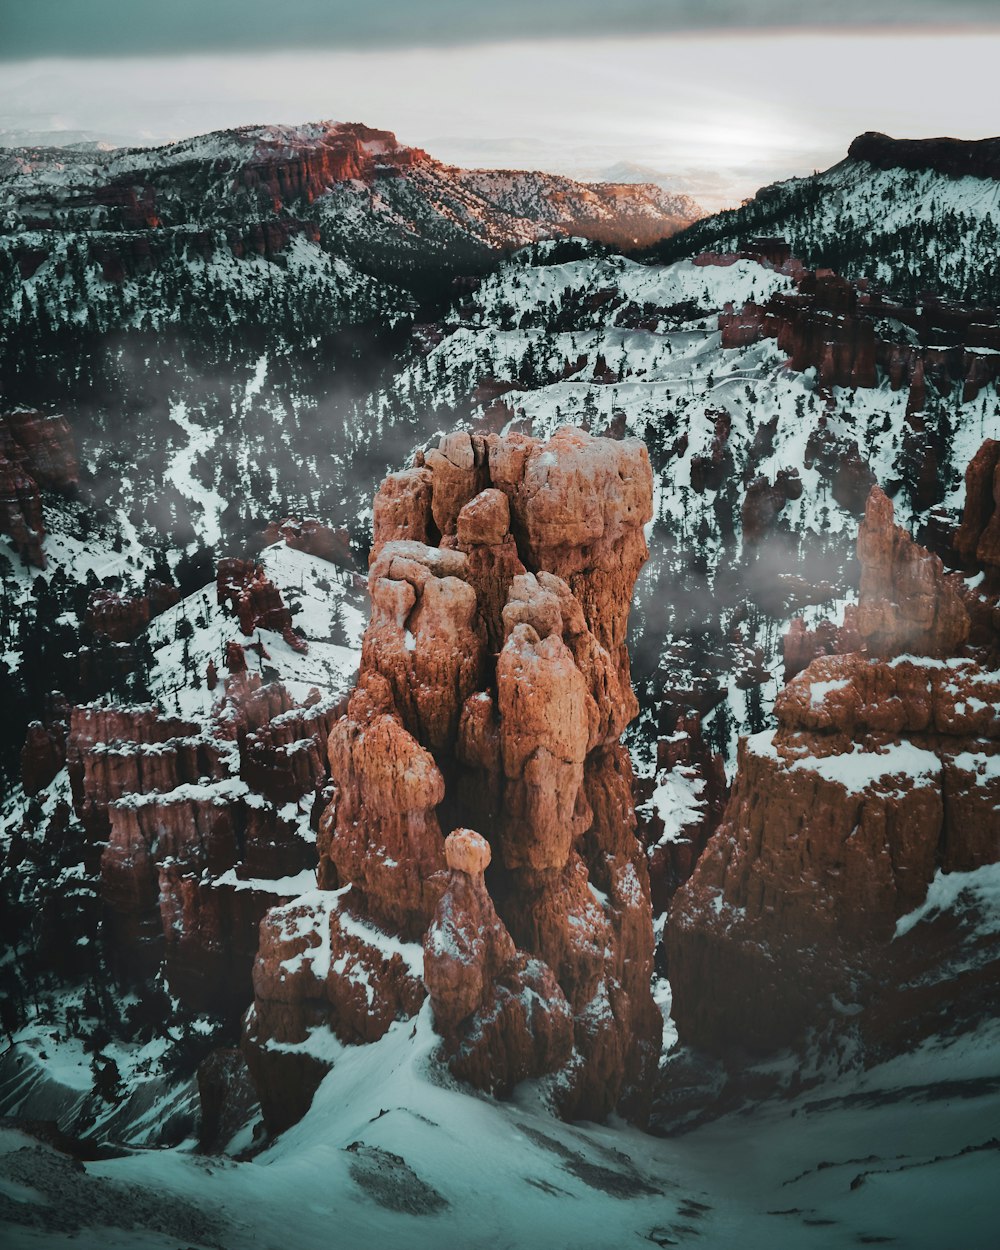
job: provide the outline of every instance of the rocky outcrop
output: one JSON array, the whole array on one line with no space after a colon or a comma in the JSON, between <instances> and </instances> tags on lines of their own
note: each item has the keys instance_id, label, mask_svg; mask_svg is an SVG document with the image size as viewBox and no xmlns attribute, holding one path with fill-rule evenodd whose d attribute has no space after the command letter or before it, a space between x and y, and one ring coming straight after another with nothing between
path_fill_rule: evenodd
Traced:
<instances>
[{"instance_id":1,"label":"rocky outcrop","mask_svg":"<svg viewBox=\"0 0 1000 1250\"><path fill-rule=\"evenodd\" d=\"M65 419L60 416L46 416L34 410L20 408L0 414L0 534L6 534L25 563L44 569L47 563L41 546L45 535L41 488L69 491L77 484L79 475L73 438Z\"/></svg>"},{"instance_id":2,"label":"rocky outcrop","mask_svg":"<svg viewBox=\"0 0 1000 1250\"><path fill-rule=\"evenodd\" d=\"M942 572L941 563L894 525L890 501L876 487L871 494L857 547L862 566L861 593L854 625L865 649L817 657L784 688L775 705L777 727L741 741L734 788L721 825L687 884L677 893L669 921L667 951L677 1025L682 1042L732 1059L740 1052L765 1053L802 1040L810 1030L853 1027L875 1049L885 1044L898 951L891 947L900 920L921 905L936 874L964 873L1000 859L996 788L1000 781L1000 675L963 650L970 622L953 580ZM948 995L947 983L938 980L936 994Z\"/></svg>"},{"instance_id":3,"label":"rocky outcrop","mask_svg":"<svg viewBox=\"0 0 1000 1250\"><path fill-rule=\"evenodd\" d=\"M631 767L618 737L638 708L631 687L625 638L632 587L647 552L642 528L651 515L652 476L645 448L635 440L614 441L565 428L546 443L521 435L453 435L383 484L375 502L369 588L372 604L357 688L328 742L333 799L320 820L316 923L326 932L332 916L382 935L375 944L423 942L423 974L446 1061L457 1076L501 1094L526 1077L554 1074L553 1093L565 1114L602 1116L617 1105L636 1112L629 1099L649 1078L659 1045L660 1017L650 995L653 943L647 867L636 833ZM346 1004L342 960L305 970L293 987L275 980L276 960L262 948L245 1044L272 1121L285 1114L267 1098L316 1072L308 1047L309 1030L323 1021L346 1041L364 1031ZM373 969L379 1033L406 1005Z\"/></svg>"},{"instance_id":4,"label":"rocky outcrop","mask_svg":"<svg viewBox=\"0 0 1000 1250\"><path fill-rule=\"evenodd\" d=\"M741 509L742 532L745 550L750 550L759 546L773 530L780 514L787 502L801 497L802 485L798 470L779 470L773 483L765 476L757 476L748 488Z\"/></svg>"},{"instance_id":5,"label":"rocky outcrop","mask_svg":"<svg viewBox=\"0 0 1000 1250\"><path fill-rule=\"evenodd\" d=\"M109 589L99 589L91 592L84 621L88 629L114 643L127 643L135 640L151 620L180 601L180 592L176 587L152 579L144 595L125 595Z\"/></svg>"},{"instance_id":6,"label":"rocky outcrop","mask_svg":"<svg viewBox=\"0 0 1000 1250\"><path fill-rule=\"evenodd\" d=\"M424 979L431 1002L436 1027L444 1039L452 1072L476 1086L502 1096L508 1094L519 1081L538 1072L554 1071L569 1060L573 1049L573 1019L571 1009L550 967L518 950L494 907L483 877L492 853L486 840L470 830L455 830L444 844L450 876L424 939Z\"/></svg>"},{"instance_id":7,"label":"rocky outcrop","mask_svg":"<svg viewBox=\"0 0 1000 1250\"><path fill-rule=\"evenodd\" d=\"M254 562L234 557L227 557L219 561L217 569L217 601L220 606L228 606L239 621L241 633L250 638L259 628L279 633L290 646L299 651L307 651L307 643L294 632L291 613L282 600L281 592L266 575L262 567Z\"/></svg>"},{"instance_id":8,"label":"rocky outcrop","mask_svg":"<svg viewBox=\"0 0 1000 1250\"><path fill-rule=\"evenodd\" d=\"M14 548L26 563L42 569L47 566L41 543L45 533L43 522L41 498L36 482L13 462L0 455L0 531L10 539Z\"/></svg>"},{"instance_id":9,"label":"rocky outcrop","mask_svg":"<svg viewBox=\"0 0 1000 1250\"><path fill-rule=\"evenodd\" d=\"M263 533L264 544L271 544L283 540L288 547L347 568L353 565L348 531L343 528L334 529L313 518L298 519L289 517L280 522L271 522Z\"/></svg>"},{"instance_id":10,"label":"rocky outcrop","mask_svg":"<svg viewBox=\"0 0 1000 1250\"><path fill-rule=\"evenodd\" d=\"M768 337L776 340L778 349L787 355L790 368L800 371L815 369L819 387L874 388L885 377L893 389L909 388L907 411L912 415L923 411L929 383L943 396L961 382L964 402L975 398L984 387L1000 379L1000 333L994 310L945 303L927 292L916 306L900 304L871 289L864 279L852 281L824 269L808 270L799 262L787 262L779 268L794 280L796 290L775 292L764 305L750 302L738 309L727 303L717 319L723 348L743 348ZM774 267L765 257L745 252L699 260L703 263L732 263L741 258L754 259L770 268ZM899 323L895 332L886 328L892 323Z\"/></svg>"},{"instance_id":11,"label":"rocky outcrop","mask_svg":"<svg viewBox=\"0 0 1000 1250\"><path fill-rule=\"evenodd\" d=\"M967 467L965 477L966 494L961 523L953 538L953 547L968 569L981 567L987 574L991 589L1000 589L1000 456L1000 440L986 439Z\"/></svg>"},{"instance_id":12,"label":"rocky outcrop","mask_svg":"<svg viewBox=\"0 0 1000 1250\"><path fill-rule=\"evenodd\" d=\"M691 487L699 495L706 490L718 490L727 476L732 463L731 455L728 451L728 444L732 426L731 415L724 409L706 411L705 416L714 420L714 431L713 438L707 453L691 457Z\"/></svg>"},{"instance_id":13,"label":"rocky outcrop","mask_svg":"<svg viewBox=\"0 0 1000 1250\"><path fill-rule=\"evenodd\" d=\"M848 151L849 158L865 162L881 169L931 170L955 177L973 177L992 180L1000 179L1000 140L994 138L970 141L944 137L925 139L895 139L879 132L866 132L853 140Z\"/></svg>"},{"instance_id":14,"label":"rocky outcrop","mask_svg":"<svg viewBox=\"0 0 1000 1250\"><path fill-rule=\"evenodd\" d=\"M444 867L443 840L435 810L444 798L444 779L431 753L409 733L393 708L391 688L384 678L375 673L365 677L351 698L346 716L336 727L328 742L331 770L337 797L323 815L317 840L320 884L330 888L351 882L366 909L378 921L411 938L419 935L428 923L439 894L437 875Z\"/></svg>"},{"instance_id":15,"label":"rocky outcrop","mask_svg":"<svg viewBox=\"0 0 1000 1250\"><path fill-rule=\"evenodd\" d=\"M861 650L863 646L862 638L857 626L857 609L855 605L846 605L841 626L829 621L820 621L815 628L809 629L802 617L794 617L782 640L784 667L784 678L787 683L819 656L846 653Z\"/></svg>"},{"instance_id":16,"label":"rocky outcrop","mask_svg":"<svg viewBox=\"0 0 1000 1250\"><path fill-rule=\"evenodd\" d=\"M905 652L925 655L946 656L954 654L969 637L970 620L960 594L957 579L945 574L941 559L914 542L906 532L894 524L893 505L879 487L872 488L858 538L858 555L862 568L856 621L857 629L871 654L889 656Z\"/></svg>"},{"instance_id":17,"label":"rocky outcrop","mask_svg":"<svg viewBox=\"0 0 1000 1250\"><path fill-rule=\"evenodd\" d=\"M28 795L35 795L42 791L56 776L66 763L69 708L63 696L58 692L53 692L46 700L47 705L45 721L35 720L29 724L20 757L22 785Z\"/></svg>"},{"instance_id":18,"label":"rocky outcrop","mask_svg":"<svg viewBox=\"0 0 1000 1250\"><path fill-rule=\"evenodd\" d=\"M308 204L328 190L333 183L351 180L370 182L376 175L413 166L429 159L423 150L400 146L391 132L373 129L359 123L330 125L321 133L311 136L309 143L295 142L295 136L278 127L262 131L257 138L252 153L236 174L237 185L249 189L279 208L286 202L303 201Z\"/></svg>"},{"instance_id":19,"label":"rocky outcrop","mask_svg":"<svg viewBox=\"0 0 1000 1250\"><path fill-rule=\"evenodd\" d=\"M20 465L40 487L64 492L72 490L79 482L79 469L73 435L66 419L60 415L47 415L33 409L19 408L0 414L0 454Z\"/></svg>"},{"instance_id":20,"label":"rocky outcrop","mask_svg":"<svg viewBox=\"0 0 1000 1250\"><path fill-rule=\"evenodd\" d=\"M862 456L856 440L839 437L831 432L825 413L807 438L804 462L806 468L817 467L829 481L833 497L842 508L860 518L863 514L871 488L876 484L875 475Z\"/></svg>"}]
</instances>

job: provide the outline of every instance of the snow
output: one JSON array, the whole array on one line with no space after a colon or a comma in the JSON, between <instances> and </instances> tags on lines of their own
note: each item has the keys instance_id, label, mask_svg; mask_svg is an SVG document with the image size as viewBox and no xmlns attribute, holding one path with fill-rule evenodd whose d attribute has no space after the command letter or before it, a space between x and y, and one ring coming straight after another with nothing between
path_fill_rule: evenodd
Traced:
<instances>
[{"instance_id":1,"label":"snow","mask_svg":"<svg viewBox=\"0 0 1000 1250\"><path fill-rule=\"evenodd\" d=\"M1000 933L1000 862L985 865L972 871L946 873L939 868L923 902L915 909L897 920L895 938L903 937L925 919L932 919L943 912L959 912L972 910L981 914L974 930L974 937Z\"/></svg>"},{"instance_id":2,"label":"snow","mask_svg":"<svg viewBox=\"0 0 1000 1250\"><path fill-rule=\"evenodd\" d=\"M962 752L950 757L948 761L954 768L975 775L979 784L984 785L1000 779L1000 756L986 755L970 752Z\"/></svg>"},{"instance_id":3,"label":"snow","mask_svg":"<svg viewBox=\"0 0 1000 1250\"><path fill-rule=\"evenodd\" d=\"M399 1022L374 1046L328 1046L334 1069L321 1085L307 1116L252 1162L200 1158L188 1147L151 1151L85 1164L85 1177L94 1184L127 1184L216 1216L225 1250L250 1244L262 1250L312 1250L316 1245L391 1246L404 1250L459 1246L464 1250L577 1248L587 1250L693 1241L709 1250L824 1250L884 1239L917 1250L953 1245L959 1228L963 1250L992 1250L1000 1202L994 1183L995 1153L975 1148L994 1137L1000 1030L995 1023L959 1039L930 1039L902 1060L828 1081L821 1090L754 1106L674 1138L656 1138L620 1124L563 1124L547 1115L543 1086L524 1087L506 1104L466 1091L439 1068L428 1003L414 1021ZM71 1241L82 1250L106 1250L118 1232L85 1224ZM126 1243L137 1250L175 1245L139 1226ZM7 1158L27 1140L8 1131L0 1143L0 1179ZM8 1246L40 1245L39 1235L15 1223ZM131 1209L124 1200L115 1214L124 1223ZM428 1202L434 1192L448 1205Z\"/></svg>"},{"instance_id":4,"label":"snow","mask_svg":"<svg viewBox=\"0 0 1000 1250\"><path fill-rule=\"evenodd\" d=\"M643 805L642 810L658 816L663 821L664 830L656 845L688 840L685 832L689 827L698 823L704 812L704 801L700 797L705 787L705 782L695 771L684 766L678 766L658 774L656 788L647 804Z\"/></svg>"},{"instance_id":5,"label":"snow","mask_svg":"<svg viewBox=\"0 0 1000 1250\"><path fill-rule=\"evenodd\" d=\"M237 876L236 868L230 868L215 879L215 886L232 888L238 891L249 890L272 894L276 896L296 899L315 888L315 872L311 869L304 870L297 875L278 878L245 878Z\"/></svg>"},{"instance_id":6,"label":"snow","mask_svg":"<svg viewBox=\"0 0 1000 1250\"><path fill-rule=\"evenodd\" d=\"M165 471L165 478L173 484L181 494L190 500L198 510L194 517L199 534L206 545L213 546L222 538L218 519L228 504L217 492L203 486L192 474L192 467L197 455L212 450L217 440L217 432L210 427L197 427L189 417L186 402L179 401L170 407L170 419L187 435L187 442L174 453Z\"/></svg>"},{"instance_id":7,"label":"snow","mask_svg":"<svg viewBox=\"0 0 1000 1250\"><path fill-rule=\"evenodd\" d=\"M849 679L833 679L813 682L810 687L810 706L816 710L822 707L828 694L847 688L850 684Z\"/></svg>"},{"instance_id":8,"label":"snow","mask_svg":"<svg viewBox=\"0 0 1000 1250\"><path fill-rule=\"evenodd\" d=\"M936 754L905 741L887 745L880 750L864 751L853 744L851 751L822 756L806 754L787 762L775 746L773 730L766 730L747 738L747 748L753 754L784 763L788 772L805 771L814 773L823 779L841 785L850 793L860 793L876 786L880 793L889 793L901 797L920 785L928 783L938 786L943 763Z\"/></svg>"}]
</instances>

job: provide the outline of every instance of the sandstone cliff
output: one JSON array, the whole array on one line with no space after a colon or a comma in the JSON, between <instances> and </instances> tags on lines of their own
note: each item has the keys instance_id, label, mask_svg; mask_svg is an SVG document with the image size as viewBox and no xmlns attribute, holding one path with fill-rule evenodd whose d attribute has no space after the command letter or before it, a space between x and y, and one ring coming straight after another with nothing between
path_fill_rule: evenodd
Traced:
<instances>
[{"instance_id":1,"label":"sandstone cliff","mask_svg":"<svg viewBox=\"0 0 1000 1250\"><path fill-rule=\"evenodd\" d=\"M800 625L785 658L796 668L815 651L854 649L813 659L781 692L775 706L777 727L741 741L736 779L722 823L691 877L676 895L668 926L667 957L681 1042L729 1059L778 1050L816 1031L852 1027L872 1050L912 1041L950 1010L959 1020L957 987L934 971L944 956L927 926L914 927L908 920L940 880L999 861L1000 678L985 651L969 647L971 592L893 522L892 504L874 487L857 543L862 572L858 610L841 630L814 641ZM998 982L1000 951L977 955L969 1002L981 1004ZM985 509L975 473L968 511L982 526ZM955 941L945 925L938 938Z\"/></svg>"}]
</instances>

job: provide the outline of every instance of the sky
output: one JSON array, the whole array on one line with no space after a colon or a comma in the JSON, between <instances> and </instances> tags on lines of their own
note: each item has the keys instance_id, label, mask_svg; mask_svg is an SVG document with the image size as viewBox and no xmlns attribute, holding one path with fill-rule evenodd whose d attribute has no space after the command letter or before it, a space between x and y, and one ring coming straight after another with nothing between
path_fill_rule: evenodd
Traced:
<instances>
[{"instance_id":1,"label":"sky","mask_svg":"<svg viewBox=\"0 0 1000 1250\"><path fill-rule=\"evenodd\" d=\"M444 161L470 166L540 168L581 177L655 178L694 195L710 210L738 201L771 181L827 167L843 157L852 137L868 129L909 137L946 134L972 139L1000 133L1000 101L995 67L1000 61L1000 0L874 0L821 3L803 0L514 0L485 4L454 0L176 0L156 6L126 0L0 2L0 142L38 142L40 134L57 131L62 142L93 136L116 142L157 143L231 125L328 119L382 126Z\"/></svg>"}]
</instances>

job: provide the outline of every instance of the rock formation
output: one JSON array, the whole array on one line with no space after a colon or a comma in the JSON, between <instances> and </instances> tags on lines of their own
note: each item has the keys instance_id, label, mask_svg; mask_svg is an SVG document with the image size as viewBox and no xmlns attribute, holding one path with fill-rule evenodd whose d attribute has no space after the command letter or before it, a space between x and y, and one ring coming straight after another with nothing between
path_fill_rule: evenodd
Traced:
<instances>
[{"instance_id":1,"label":"rock formation","mask_svg":"<svg viewBox=\"0 0 1000 1250\"><path fill-rule=\"evenodd\" d=\"M840 626L828 621L820 621L814 629L809 629L802 617L794 617L783 639L784 678L786 683L807 667L816 658L821 655L840 654L861 650L863 645L862 639L857 627L857 609L855 605L847 605L844 614L844 621Z\"/></svg>"},{"instance_id":2,"label":"rock formation","mask_svg":"<svg viewBox=\"0 0 1000 1250\"><path fill-rule=\"evenodd\" d=\"M247 637L252 637L259 627L280 633L286 642L296 650L305 651L308 645L294 633L291 614L282 599L280 590L269 580L260 564L234 557L228 557L219 561L217 569L217 601L220 606L228 606L239 621L241 632Z\"/></svg>"},{"instance_id":3,"label":"rock formation","mask_svg":"<svg viewBox=\"0 0 1000 1250\"><path fill-rule=\"evenodd\" d=\"M853 1024L873 1047L885 1042L893 973L906 964L912 979L919 974L912 940L891 946L899 919L922 904L936 873L967 872L999 859L1000 676L964 650L970 621L954 580L943 573L941 563L894 524L891 504L877 487L870 496L858 543L862 580L851 653L819 656L784 688L775 705L777 727L741 741L736 778L723 821L687 884L678 891L669 920L667 950L677 1026L682 1042L725 1057L772 1051L802 1039L808 1030ZM946 981L910 1004L925 1015L946 1002Z\"/></svg>"},{"instance_id":4,"label":"rock formation","mask_svg":"<svg viewBox=\"0 0 1000 1250\"><path fill-rule=\"evenodd\" d=\"M948 394L956 383L962 383L964 402L976 397L985 386L1000 379L1000 332L994 310L952 305L926 293L917 306L902 305L869 288L864 280L851 281L827 270L808 270L800 263L787 262L778 268L793 279L796 290L776 292L764 305L750 302L738 309L727 303L718 320L723 348L742 348L771 337L796 371L815 368L819 387L872 388L885 376L894 390L909 388L907 411L912 415L923 410L929 383L941 394ZM724 256L698 258L702 264L732 263L743 256L774 268L765 255L747 252ZM893 337L886 338L888 322L901 323Z\"/></svg>"},{"instance_id":5,"label":"rock formation","mask_svg":"<svg viewBox=\"0 0 1000 1250\"><path fill-rule=\"evenodd\" d=\"M104 929L112 970L123 982L148 984L163 966L169 991L189 1010L206 1011L235 1024L252 999L251 970L257 952L259 924L267 909L302 892L301 873L315 869L314 818L318 799L328 783L325 743L341 709L315 692L298 704L279 682L261 686L259 676L248 674L240 644L229 644L226 657L230 675L211 716L200 722L162 714L156 707L94 704L68 708L60 697L53 698L45 721L32 724L21 756L25 785L34 794L66 765L84 874L91 880L104 912ZM106 597L91 605L94 620L116 633L133 622L129 602ZM140 604L145 616L165 595L154 586Z\"/></svg>"},{"instance_id":6,"label":"rock formation","mask_svg":"<svg viewBox=\"0 0 1000 1250\"><path fill-rule=\"evenodd\" d=\"M266 919L245 1046L270 1124L288 1122L282 1105L302 1106L302 1082L315 1084L316 1062L307 1042L312 1026L325 1021L343 1041L383 1032L393 1018L415 1011L426 986L444 1058L457 1076L501 1094L526 1077L549 1074L551 1094L565 1115L603 1116L647 1082L659 1047L660 1017L650 995L653 943L647 867L636 835L631 766L618 738L636 710L625 638L633 584L647 553L643 529L651 514L651 470L644 445L562 429L546 443L521 435L449 435L408 470L389 476L376 496L369 582L373 613L364 638L360 680L327 746L335 796L320 820L318 893L303 902L293 925L282 912ZM344 950L337 926L349 928L365 950L424 951L420 994L396 992L400 973L364 952L344 960L297 957L289 942L318 932L331 951ZM359 1023L342 984L355 957L370 970L372 1023ZM291 966L297 971L294 986L280 971Z\"/></svg>"},{"instance_id":7,"label":"rock formation","mask_svg":"<svg viewBox=\"0 0 1000 1250\"><path fill-rule=\"evenodd\" d=\"M950 138L912 139L895 139L878 132L866 132L852 140L848 153L851 159L865 161L880 169L932 170L956 177L968 176L994 180L1000 178L1000 141L994 138L973 141Z\"/></svg>"},{"instance_id":8,"label":"rock formation","mask_svg":"<svg viewBox=\"0 0 1000 1250\"><path fill-rule=\"evenodd\" d=\"M431 1001L435 1026L444 1038L452 1072L476 1086L503 1096L525 1077L555 1070L570 1060L573 1048L573 1012L550 967L519 950L497 913L483 876L492 856L489 843L475 832L459 829L450 834L445 844L449 878L424 939L424 979Z\"/></svg>"},{"instance_id":9,"label":"rock formation","mask_svg":"<svg viewBox=\"0 0 1000 1250\"><path fill-rule=\"evenodd\" d=\"M871 654L889 656L906 652L923 655L944 656L953 655L969 636L970 622L955 579L944 574L942 560L914 542L907 533L893 523L893 505L879 487L872 488L858 538L858 555L862 568L856 624Z\"/></svg>"},{"instance_id":10,"label":"rock formation","mask_svg":"<svg viewBox=\"0 0 1000 1250\"><path fill-rule=\"evenodd\" d=\"M986 574L991 590L1000 589L1000 468L1000 440L986 439L968 465L965 476L966 491L965 502L961 523L953 539L954 550L969 568L981 567Z\"/></svg>"},{"instance_id":11,"label":"rock formation","mask_svg":"<svg viewBox=\"0 0 1000 1250\"><path fill-rule=\"evenodd\" d=\"M180 593L178 588L155 580L151 580L144 595L124 595L109 589L97 589L91 593L85 617L85 625L95 634L117 643L131 642L144 630L151 620L180 601Z\"/></svg>"},{"instance_id":12,"label":"rock formation","mask_svg":"<svg viewBox=\"0 0 1000 1250\"><path fill-rule=\"evenodd\" d=\"M46 416L32 409L20 408L0 414L0 532L8 536L24 561L43 569L47 566L41 544L45 533L43 518L41 489L49 489L65 492L72 490L78 482L79 474L73 437L65 419L60 416Z\"/></svg>"},{"instance_id":13,"label":"rock formation","mask_svg":"<svg viewBox=\"0 0 1000 1250\"><path fill-rule=\"evenodd\" d=\"M267 545L283 540L287 546L347 568L352 566L349 532L343 528L334 529L313 518L298 519L289 517L279 523L271 521L262 535Z\"/></svg>"}]
</instances>

